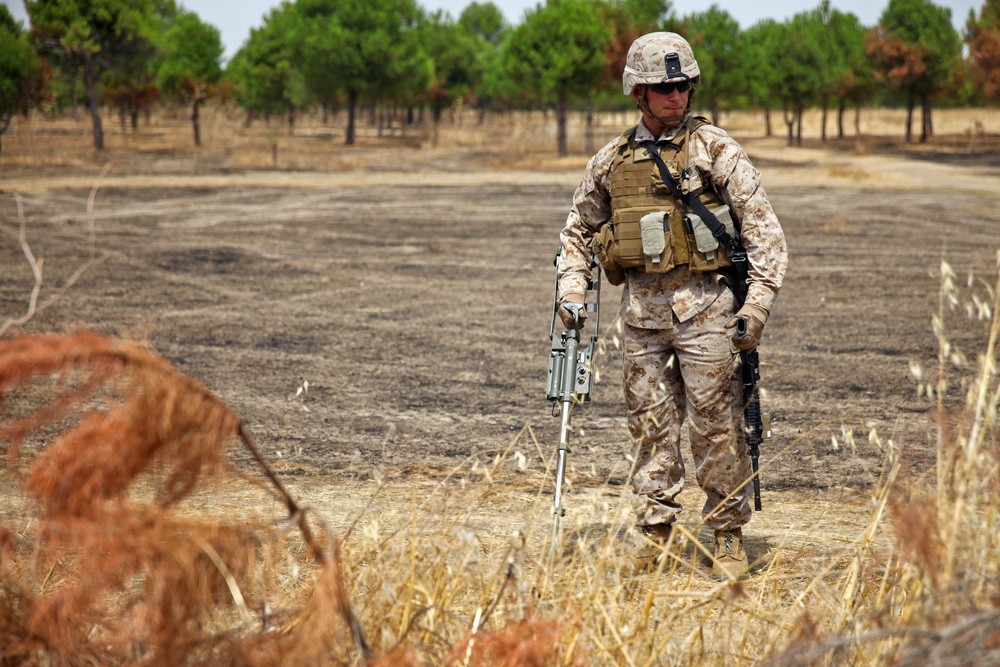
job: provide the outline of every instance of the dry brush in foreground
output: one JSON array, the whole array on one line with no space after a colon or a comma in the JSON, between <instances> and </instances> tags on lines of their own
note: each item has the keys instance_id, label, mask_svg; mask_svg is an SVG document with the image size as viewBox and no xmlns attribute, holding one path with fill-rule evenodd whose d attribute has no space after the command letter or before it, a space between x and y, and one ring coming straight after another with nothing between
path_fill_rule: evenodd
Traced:
<instances>
[{"instance_id":1,"label":"dry brush in foreground","mask_svg":"<svg viewBox=\"0 0 1000 667\"><path fill-rule=\"evenodd\" d=\"M997 492L999 285L970 281L968 297L944 264L941 309L933 321L940 345L940 367L931 382L921 377L920 390L938 397L938 464L924 479L903 479L900 448L872 432L871 444L886 451L883 479L871 492L866 527L818 568L780 545L770 550L745 581L717 581L708 576L698 526L682 526L658 571L637 575L622 564L627 518L565 536L561 555L550 569L546 541L551 475L521 470L507 451L489 470L462 468L424 493L408 516L354 524L338 536L326 519L291 496L248 437L236 415L206 389L142 346L82 331L72 335L24 335L0 342L0 388L9 408L0 435L10 443L6 477L17 476L30 508L0 527L0 665L742 665L839 665L994 664L1000 660L1000 496ZM471 528L487 506L517 495L524 527L510 539L488 541ZM944 324L961 309L984 323L985 343L974 364L949 344ZM255 498L237 517L211 514L212 499L232 492ZM244 447L259 469L254 473L232 465L234 447ZM966 391L965 405L951 405L959 388ZM532 442L528 427L517 437ZM388 481L375 493L389 493Z\"/></svg>"}]
</instances>

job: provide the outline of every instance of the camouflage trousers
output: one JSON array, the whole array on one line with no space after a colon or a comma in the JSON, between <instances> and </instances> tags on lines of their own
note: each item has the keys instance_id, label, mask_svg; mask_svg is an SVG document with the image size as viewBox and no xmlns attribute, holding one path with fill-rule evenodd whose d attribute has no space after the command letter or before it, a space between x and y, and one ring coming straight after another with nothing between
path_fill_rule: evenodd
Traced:
<instances>
[{"instance_id":1,"label":"camouflage trousers","mask_svg":"<svg viewBox=\"0 0 1000 667\"><path fill-rule=\"evenodd\" d=\"M633 440L631 480L638 526L673 522L682 507L677 498L685 486L685 467L680 447L683 424L687 423L697 482L708 496L703 510L707 527L717 530L736 528L750 521L750 484L728 496L752 474L744 435L740 427L739 356L731 344L731 331L723 327L735 311L735 300L730 290L723 290L718 299L707 309L682 324L675 318L670 329L647 329L625 326L624 383L629 429Z\"/></svg>"}]
</instances>

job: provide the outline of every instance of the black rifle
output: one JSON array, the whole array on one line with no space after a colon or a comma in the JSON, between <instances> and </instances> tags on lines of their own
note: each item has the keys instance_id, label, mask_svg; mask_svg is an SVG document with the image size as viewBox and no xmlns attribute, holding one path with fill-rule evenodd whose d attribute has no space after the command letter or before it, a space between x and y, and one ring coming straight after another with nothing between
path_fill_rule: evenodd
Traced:
<instances>
[{"instance_id":1,"label":"black rifle","mask_svg":"<svg viewBox=\"0 0 1000 667\"><path fill-rule=\"evenodd\" d=\"M752 481L755 511L761 511L761 499L759 465L759 448L762 441L769 440L771 436L769 415L762 412L758 387L760 377L758 349L740 351L742 384L743 426L753 473ZM749 264L747 255L740 244L739 251L731 256L733 267L722 271L727 281L732 285L738 308L744 305L748 292L747 279ZM741 337L747 335L747 321L741 317L736 321L736 334Z\"/></svg>"},{"instance_id":2,"label":"black rifle","mask_svg":"<svg viewBox=\"0 0 1000 667\"><path fill-rule=\"evenodd\" d=\"M758 349L740 351L742 384L743 426L753 473L752 481L755 511L761 511L761 499L759 465L759 448L762 441L771 439L770 417L761 410L759 390L757 386L760 379ZM740 251L732 257L734 266L730 269L721 271L732 286L738 307L742 307L745 302L748 290L747 281L749 262L745 251L740 246ZM741 337L747 335L747 321L741 317L736 321L736 334Z\"/></svg>"},{"instance_id":3,"label":"black rifle","mask_svg":"<svg viewBox=\"0 0 1000 667\"><path fill-rule=\"evenodd\" d=\"M759 371L759 352L755 349L741 352L742 393L744 424L744 428L753 475L754 510L761 511L761 500L759 466L759 446L762 441L770 439L770 431L769 416L762 412L757 384L760 378ZM737 335L746 335L746 319L738 318L736 326Z\"/></svg>"}]
</instances>

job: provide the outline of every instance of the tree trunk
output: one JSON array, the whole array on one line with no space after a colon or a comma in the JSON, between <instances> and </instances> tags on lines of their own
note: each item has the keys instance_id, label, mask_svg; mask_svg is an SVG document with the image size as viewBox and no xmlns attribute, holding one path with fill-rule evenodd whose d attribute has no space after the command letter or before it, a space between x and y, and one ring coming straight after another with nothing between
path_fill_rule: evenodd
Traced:
<instances>
[{"instance_id":1,"label":"tree trunk","mask_svg":"<svg viewBox=\"0 0 1000 667\"><path fill-rule=\"evenodd\" d=\"M765 136L769 138L773 135L773 129L772 124L771 113L772 109L769 101L765 103Z\"/></svg>"},{"instance_id":2,"label":"tree trunk","mask_svg":"<svg viewBox=\"0 0 1000 667\"><path fill-rule=\"evenodd\" d=\"M860 137L861 135L860 124L861 104L860 100L856 105L855 109L854 122L855 135Z\"/></svg>"},{"instance_id":3,"label":"tree trunk","mask_svg":"<svg viewBox=\"0 0 1000 667\"><path fill-rule=\"evenodd\" d=\"M88 54L83 70L84 87L88 102L88 107L92 120L94 148L98 150L104 150L104 137L99 99L99 87L100 71L97 63Z\"/></svg>"},{"instance_id":4,"label":"tree trunk","mask_svg":"<svg viewBox=\"0 0 1000 667\"><path fill-rule=\"evenodd\" d=\"M595 152L594 143L594 103L593 96L588 97L586 116L585 147L585 152L587 155L591 155Z\"/></svg>"},{"instance_id":5,"label":"tree trunk","mask_svg":"<svg viewBox=\"0 0 1000 667\"><path fill-rule=\"evenodd\" d=\"M199 121L200 117L200 106L203 99L199 96L195 96L192 105L191 119L194 139L194 143L196 147L201 147L200 130L200 125Z\"/></svg>"},{"instance_id":6,"label":"tree trunk","mask_svg":"<svg viewBox=\"0 0 1000 667\"><path fill-rule=\"evenodd\" d=\"M787 141L789 146L794 145L794 133L795 117L794 113L790 107L786 107L783 112L783 117L787 127Z\"/></svg>"},{"instance_id":7,"label":"tree trunk","mask_svg":"<svg viewBox=\"0 0 1000 667\"><path fill-rule=\"evenodd\" d=\"M567 127L568 101L564 95L556 102L557 128L557 147L559 156L564 156L568 155L567 137Z\"/></svg>"},{"instance_id":8,"label":"tree trunk","mask_svg":"<svg viewBox=\"0 0 1000 667\"><path fill-rule=\"evenodd\" d=\"M912 143L912 122L915 103L914 96L910 93L907 100L907 113L906 118L905 139L907 143Z\"/></svg>"},{"instance_id":9,"label":"tree trunk","mask_svg":"<svg viewBox=\"0 0 1000 667\"><path fill-rule=\"evenodd\" d=\"M13 115L12 113L8 113L4 114L0 114L0 153L2 153L2 137L8 129Z\"/></svg>"},{"instance_id":10,"label":"tree trunk","mask_svg":"<svg viewBox=\"0 0 1000 667\"><path fill-rule=\"evenodd\" d=\"M796 139L796 145L801 146L802 144L802 122L804 110L804 106L798 105L795 112L797 128Z\"/></svg>"},{"instance_id":11,"label":"tree trunk","mask_svg":"<svg viewBox=\"0 0 1000 667\"><path fill-rule=\"evenodd\" d=\"M130 120L133 133L137 132L138 128L138 120L140 112L140 108L137 106L133 106L130 111Z\"/></svg>"},{"instance_id":12,"label":"tree trunk","mask_svg":"<svg viewBox=\"0 0 1000 667\"><path fill-rule=\"evenodd\" d=\"M828 100L826 96L823 96L821 102L822 109L821 116L821 142L825 143L827 140L827 129L828 107Z\"/></svg>"},{"instance_id":13,"label":"tree trunk","mask_svg":"<svg viewBox=\"0 0 1000 667\"><path fill-rule=\"evenodd\" d=\"M355 121L357 102L357 93L351 89L348 93L347 107L348 111L348 117L345 142L348 145L354 145L355 141Z\"/></svg>"},{"instance_id":14,"label":"tree trunk","mask_svg":"<svg viewBox=\"0 0 1000 667\"><path fill-rule=\"evenodd\" d=\"M294 136L295 129L296 115L296 107L290 103L287 108L287 122L288 126L289 136Z\"/></svg>"},{"instance_id":15,"label":"tree trunk","mask_svg":"<svg viewBox=\"0 0 1000 667\"><path fill-rule=\"evenodd\" d=\"M922 98L922 117L921 138L921 142L926 142L929 137L933 136L932 115L932 104L929 97Z\"/></svg>"},{"instance_id":16,"label":"tree trunk","mask_svg":"<svg viewBox=\"0 0 1000 667\"><path fill-rule=\"evenodd\" d=\"M441 104L437 102L433 102L431 108L431 122L432 126L431 135L431 146L437 148L440 129L440 123L443 111ZM421 113L423 113L423 108L421 108Z\"/></svg>"},{"instance_id":17,"label":"tree trunk","mask_svg":"<svg viewBox=\"0 0 1000 667\"><path fill-rule=\"evenodd\" d=\"M842 97L839 99L837 121L838 135L838 139L844 139L844 116L846 109L846 99Z\"/></svg>"}]
</instances>

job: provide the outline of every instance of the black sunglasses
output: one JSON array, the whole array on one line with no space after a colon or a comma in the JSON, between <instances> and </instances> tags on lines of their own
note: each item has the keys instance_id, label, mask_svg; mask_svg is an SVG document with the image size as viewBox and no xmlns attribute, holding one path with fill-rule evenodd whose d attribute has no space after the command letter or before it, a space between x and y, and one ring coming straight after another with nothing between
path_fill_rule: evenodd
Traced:
<instances>
[{"instance_id":1,"label":"black sunglasses","mask_svg":"<svg viewBox=\"0 0 1000 667\"><path fill-rule=\"evenodd\" d=\"M675 91L675 90L681 93L688 91L690 88L690 80L684 78L684 80L672 82L664 82L647 85L650 89L659 94L668 95Z\"/></svg>"}]
</instances>

